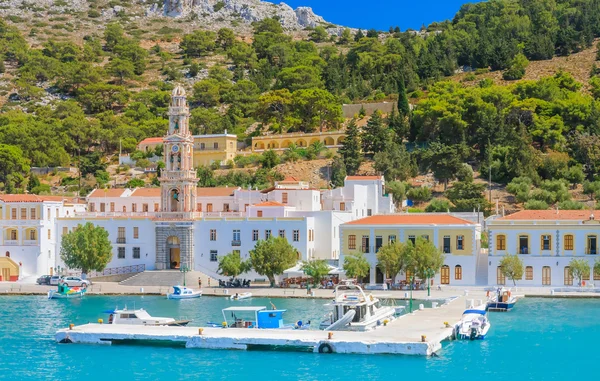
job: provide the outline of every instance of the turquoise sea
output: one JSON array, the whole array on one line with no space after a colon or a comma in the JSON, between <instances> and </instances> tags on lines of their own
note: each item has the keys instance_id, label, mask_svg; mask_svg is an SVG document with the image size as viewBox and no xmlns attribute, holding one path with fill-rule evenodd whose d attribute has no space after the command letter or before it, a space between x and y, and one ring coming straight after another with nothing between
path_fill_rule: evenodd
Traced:
<instances>
[{"instance_id":1,"label":"turquoise sea","mask_svg":"<svg viewBox=\"0 0 600 381\"><path fill-rule=\"evenodd\" d=\"M80 324L108 317L101 312L117 307L144 308L152 315L192 318L197 326L209 321L222 321L221 309L233 303L224 298L206 297L195 300L173 301L151 296L89 296L79 300L49 300L41 296L0 296L0 379L21 380L257 380L379 380L387 379L428 380L567 380L594 375L598 357L600 300L523 299L511 313L491 313L492 328L485 341L445 343L438 357L430 358L384 355L357 355L298 353L293 352L204 350L153 346L108 346L56 344L53 338L55 331L71 323ZM288 321L311 318L317 321L324 313L323 300L272 299L278 308L288 308ZM235 305L269 305L268 299L252 299Z\"/></svg>"}]
</instances>

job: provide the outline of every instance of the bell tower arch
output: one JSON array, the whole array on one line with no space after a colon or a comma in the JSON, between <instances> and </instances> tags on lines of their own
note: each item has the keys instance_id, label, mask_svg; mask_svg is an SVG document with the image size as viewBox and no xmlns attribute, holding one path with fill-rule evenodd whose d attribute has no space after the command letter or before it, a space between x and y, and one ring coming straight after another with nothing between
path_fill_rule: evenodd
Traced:
<instances>
[{"instance_id":1,"label":"bell tower arch","mask_svg":"<svg viewBox=\"0 0 600 381\"><path fill-rule=\"evenodd\" d=\"M190 114L185 91L181 86L177 86L172 93L168 112L169 120L169 129L163 140L163 156L165 160L165 168L161 171L159 179L161 186L161 211L157 214L156 235L156 269L170 269L172 261L167 250L166 240L172 236L180 237L179 257L181 265L193 270L193 223L196 200L197 177L193 164L193 138L189 129L189 120Z\"/></svg>"}]
</instances>

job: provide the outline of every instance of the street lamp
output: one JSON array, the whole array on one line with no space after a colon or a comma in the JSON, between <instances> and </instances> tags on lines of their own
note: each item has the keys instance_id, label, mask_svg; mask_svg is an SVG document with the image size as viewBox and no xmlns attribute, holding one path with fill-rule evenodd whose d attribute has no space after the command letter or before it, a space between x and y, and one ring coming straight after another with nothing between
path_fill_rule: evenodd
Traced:
<instances>
[{"instance_id":1,"label":"street lamp","mask_svg":"<svg viewBox=\"0 0 600 381\"><path fill-rule=\"evenodd\" d=\"M186 284L186 272L190 271L186 264L182 264L180 267L180 272L182 272L184 276L183 285L185 288Z\"/></svg>"},{"instance_id":2,"label":"street lamp","mask_svg":"<svg viewBox=\"0 0 600 381\"><path fill-rule=\"evenodd\" d=\"M430 268L429 268L425 270L425 274L427 278L427 291L428 291L427 295L429 298L430 294L430 287L431 283L430 279L432 279L435 274L434 270Z\"/></svg>"}]
</instances>

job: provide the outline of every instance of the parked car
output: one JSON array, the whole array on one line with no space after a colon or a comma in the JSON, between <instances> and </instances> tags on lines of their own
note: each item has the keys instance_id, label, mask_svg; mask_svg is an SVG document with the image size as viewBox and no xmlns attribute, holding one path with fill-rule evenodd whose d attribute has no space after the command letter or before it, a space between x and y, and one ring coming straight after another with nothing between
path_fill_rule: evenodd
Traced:
<instances>
[{"instance_id":1,"label":"parked car","mask_svg":"<svg viewBox=\"0 0 600 381\"><path fill-rule=\"evenodd\" d=\"M60 276L55 275L50 278L49 283L51 285L58 285L60 278Z\"/></svg>"},{"instance_id":2,"label":"parked car","mask_svg":"<svg viewBox=\"0 0 600 381\"><path fill-rule=\"evenodd\" d=\"M51 276L49 275L41 275L36 281L37 284L40 285L50 285Z\"/></svg>"},{"instance_id":3,"label":"parked car","mask_svg":"<svg viewBox=\"0 0 600 381\"><path fill-rule=\"evenodd\" d=\"M91 285L91 283L89 280L85 280L79 277L75 276L64 276L62 277L61 277L60 281L70 287L85 287Z\"/></svg>"}]
</instances>

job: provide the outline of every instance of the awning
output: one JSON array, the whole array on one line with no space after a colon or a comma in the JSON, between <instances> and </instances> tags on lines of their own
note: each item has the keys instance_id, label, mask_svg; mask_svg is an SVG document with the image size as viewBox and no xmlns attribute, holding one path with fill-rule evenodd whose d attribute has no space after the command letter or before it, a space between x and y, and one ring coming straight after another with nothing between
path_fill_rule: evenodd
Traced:
<instances>
[{"instance_id":1,"label":"awning","mask_svg":"<svg viewBox=\"0 0 600 381\"><path fill-rule=\"evenodd\" d=\"M289 277L301 277L306 276L305 272L302 269L302 265L304 265L300 262L295 265L295 266L284 271L283 270L283 274L287 275ZM331 275L338 275L341 273L343 273L343 269L341 269L331 265L328 265L329 270L328 274Z\"/></svg>"}]
</instances>

